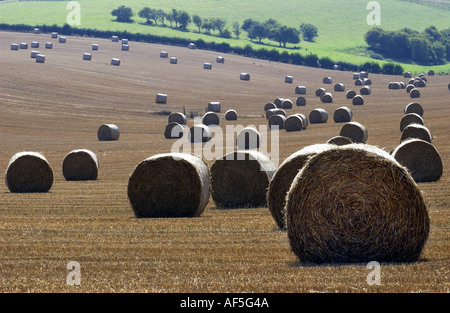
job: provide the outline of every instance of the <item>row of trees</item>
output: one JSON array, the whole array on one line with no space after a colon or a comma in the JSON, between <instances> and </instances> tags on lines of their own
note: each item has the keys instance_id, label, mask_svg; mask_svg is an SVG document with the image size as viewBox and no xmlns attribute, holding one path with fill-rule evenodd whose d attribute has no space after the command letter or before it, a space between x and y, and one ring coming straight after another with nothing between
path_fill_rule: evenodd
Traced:
<instances>
[{"instance_id":1,"label":"row of trees","mask_svg":"<svg viewBox=\"0 0 450 313\"><path fill-rule=\"evenodd\" d=\"M212 32L217 31L219 36L225 38L231 38L233 34L238 39L243 31L247 32L248 36L253 42L256 38L260 44L264 38L280 43L278 44L285 47L289 43L296 44L300 42L300 35L302 34L304 40L313 41L318 35L317 27L311 24L302 24L299 28L289 27L281 24L274 19L270 19L265 22L261 22L250 19L245 20L242 26L237 22L232 23L231 30L227 26L227 21L222 18L213 18L205 19L196 14L192 16L187 12L173 9L169 14L160 9L154 9L145 7L138 12L138 16L145 19L147 24L153 24L158 25L158 21L164 27L167 20L172 28L174 23L176 28L186 31L189 24L194 23L198 29L199 34L203 30L205 34L212 35ZM111 12L118 22L132 22L132 17L134 14L131 8L125 7L123 5Z\"/></svg>"},{"instance_id":2,"label":"row of trees","mask_svg":"<svg viewBox=\"0 0 450 313\"><path fill-rule=\"evenodd\" d=\"M379 27L376 27L368 31L365 35L365 41L372 50L386 57L401 60L406 60L415 62L419 64L428 65L444 64L450 61L450 28L439 31L436 27L431 26L420 32L407 28L396 31L386 31Z\"/></svg>"}]
</instances>

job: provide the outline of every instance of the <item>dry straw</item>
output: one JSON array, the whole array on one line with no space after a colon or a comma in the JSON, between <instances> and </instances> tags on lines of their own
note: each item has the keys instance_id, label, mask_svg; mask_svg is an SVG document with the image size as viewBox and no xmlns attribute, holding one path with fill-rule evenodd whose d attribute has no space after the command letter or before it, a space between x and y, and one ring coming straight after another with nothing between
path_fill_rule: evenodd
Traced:
<instances>
[{"instance_id":1,"label":"dry straw","mask_svg":"<svg viewBox=\"0 0 450 313\"><path fill-rule=\"evenodd\" d=\"M340 133L340 136L343 136L348 138L352 140L353 142L358 143L365 143L367 140L368 136L368 132L365 126L357 122L349 122L342 126Z\"/></svg>"},{"instance_id":2,"label":"dry straw","mask_svg":"<svg viewBox=\"0 0 450 313\"><path fill-rule=\"evenodd\" d=\"M211 140L212 136L210 128L206 125L202 124L197 124L195 125L189 129L188 138L191 143L200 142L207 142Z\"/></svg>"},{"instance_id":3,"label":"dry straw","mask_svg":"<svg viewBox=\"0 0 450 313\"><path fill-rule=\"evenodd\" d=\"M249 126L247 127L246 127L238 133L236 140L237 149L242 150L255 149L259 148L262 140L260 133L254 127L250 126Z\"/></svg>"},{"instance_id":4,"label":"dry straw","mask_svg":"<svg viewBox=\"0 0 450 313\"><path fill-rule=\"evenodd\" d=\"M345 106L342 107L338 108L335 110L333 118L335 123L342 123L351 122L353 115L352 110Z\"/></svg>"},{"instance_id":5,"label":"dry straw","mask_svg":"<svg viewBox=\"0 0 450 313\"><path fill-rule=\"evenodd\" d=\"M401 119L400 124L400 130L402 133L406 126L407 126L411 124L417 124L424 125L424 121L421 116L415 113L407 113L409 114L405 114Z\"/></svg>"},{"instance_id":6,"label":"dry straw","mask_svg":"<svg viewBox=\"0 0 450 313\"><path fill-rule=\"evenodd\" d=\"M99 128L97 132L97 136L99 141L113 141L118 140L120 136L120 132L117 126L113 124L104 124L99 127Z\"/></svg>"},{"instance_id":7,"label":"dry straw","mask_svg":"<svg viewBox=\"0 0 450 313\"><path fill-rule=\"evenodd\" d=\"M432 136L429 130L425 126L418 124L409 124L409 125L405 127L401 135L401 141L404 141L412 138L421 139L430 143L432 143Z\"/></svg>"},{"instance_id":8,"label":"dry straw","mask_svg":"<svg viewBox=\"0 0 450 313\"><path fill-rule=\"evenodd\" d=\"M307 146L291 155L287 158L284 161L278 168L270 182L267 194L267 198L268 206L272 216L280 229L286 229L285 218L285 214L284 210L286 197L287 192L288 192L293 180L298 173L310 157L320 152L333 147L333 146L326 144L317 144L315 145Z\"/></svg>"},{"instance_id":9,"label":"dry straw","mask_svg":"<svg viewBox=\"0 0 450 313\"><path fill-rule=\"evenodd\" d=\"M375 260L379 262L407 262L418 261L429 234L430 222L426 205L419 188L405 169L384 151L372 146L357 144L351 144L326 150L311 157L295 178L288 193L285 210L287 231L290 247L301 263L365 263Z\"/></svg>"},{"instance_id":10,"label":"dry straw","mask_svg":"<svg viewBox=\"0 0 450 313\"><path fill-rule=\"evenodd\" d=\"M85 149L81 149L77 150L74 150L68 153L63 160L62 166L62 170L64 178L69 181L96 180L98 175L99 162L96 154L89 150Z\"/></svg>"},{"instance_id":11,"label":"dry straw","mask_svg":"<svg viewBox=\"0 0 450 313\"><path fill-rule=\"evenodd\" d=\"M142 161L135 169L129 179L127 192L129 201L136 217L141 218L176 217L196 217L201 215L204 211L208 202L210 193L209 188L209 170L207 164L201 159L192 155L177 153L168 153L153 156Z\"/></svg>"},{"instance_id":12,"label":"dry straw","mask_svg":"<svg viewBox=\"0 0 450 313\"><path fill-rule=\"evenodd\" d=\"M321 108L319 108L311 111L309 115L309 121L311 124L326 123L328 119L328 115L327 111Z\"/></svg>"},{"instance_id":13,"label":"dry straw","mask_svg":"<svg viewBox=\"0 0 450 313\"><path fill-rule=\"evenodd\" d=\"M260 152L259 151L239 151L228 154L221 158L215 161L211 168L211 184L212 198L218 207L224 208L249 207L260 207L266 205L266 192L270 181L275 171L275 166L267 156Z\"/></svg>"},{"instance_id":14,"label":"dry straw","mask_svg":"<svg viewBox=\"0 0 450 313\"><path fill-rule=\"evenodd\" d=\"M14 193L48 192L52 186L53 182L53 172L48 162L44 156L36 152L18 152L10 160L6 171L5 180L6 185L12 193Z\"/></svg>"},{"instance_id":15,"label":"dry straw","mask_svg":"<svg viewBox=\"0 0 450 313\"><path fill-rule=\"evenodd\" d=\"M341 146L353 143L351 139L347 137L341 136L337 136L330 138L327 142L327 144L331 144L339 146Z\"/></svg>"},{"instance_id":16,"label":"dry straw","mask_svg":"<svg viewBox=\"0 0 450 313\"><path fill-rule=\"evenodd\" d=\"M171 122L166 126L165 130L164 135L166 139L173 139L182 138L184 134L185 128L185 126L176 122Z\"/></svg>"},{"instance_id":17,"label":"dry straw","mask_svg":"<svg viewBox=\"0 0 450 313\"><path fill-rule=\"evenodd\" d=\"M443 172L443 166L441 156L435 147L429 142L419 139L410 139L405 141L404 141L392 152L392 156L401 164L406 167L416 182L434 182L439 180Z\"/></svg>"}]
</instances>

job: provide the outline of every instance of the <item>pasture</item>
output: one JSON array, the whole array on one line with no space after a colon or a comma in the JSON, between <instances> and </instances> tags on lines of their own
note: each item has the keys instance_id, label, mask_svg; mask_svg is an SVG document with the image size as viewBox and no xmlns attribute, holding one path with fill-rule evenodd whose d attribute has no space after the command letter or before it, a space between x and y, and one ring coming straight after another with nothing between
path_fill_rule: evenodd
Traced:
<instances>
[{"instance_id":1,"label":"pasture","mask_svg":"<svg viewBox=\"0 0 450 313\"><path fill-rule=\"evenodd\" d=\"M308 114L315 108L326 109L330 116L326 124L310 124L305 131L279 133L279 163L295 152L308 145L322 143L339 134L342 124L333 123L332 115L335 109L344 106L352 107L354 121L364 124L368 131L367 143L391 151L400 143L399 124L407 104L413 101L404 90L388 90L389 82L406 81L402 76L369 75L372 81L371 94L364 97L364 105L353 106L343 92L334 92L331 85L324 85L321 78L329 76L349 89L360 90L354 84L352 73L303 67L227 55L223 64L216 63L217 52L132 42L129 51L122 51L119 44L105 39L69 37L64 44L51 39L49 34L0 33L0 50L2 57L2 78L0 82L0 170L5 171L12 156L18 151L36 151L45 155L54 173L54 184L48 193L24 194L11 193L5 184L0 184L0 292L212 292L271 292L275 293L324 292L448 292L450 287L449 194L450 139L448 133L449 101L448 76L427 76L428 86L420 89L421 97L416 99L424 108L424 120L433 137L433 143L442 157L444 173L438 182L418 184L424 195L431 221L430 235L418 263L381 264L381 285L369 285L366 280L369 271L365 264L330 264L322 265L300 264L290 248L285 231L279 230L267 207L232 209L218 209L211 198L202 216L194 218L135 218L127 198L128 179L139 162L158 153L170 152L175 141L164 138L167 116L154 113L162 111L204 113L209 101L221 102L221 117L229 109L237 110L237 121L220 121L224 132L227 125L267 125L263 106L278 97L296 99L295 86L307 86L306 106L295 106L286 112ZM73 149L90 149L99 157L98 180L81 182L64 180L61 161ZM37 63L30 56L31 49L10 50L10 43L41 42L40 53L46 54L45 64ZM97 128L104 123L116 124L121 131L118 141L98 141ZM72 286L65 284L70 260L81 264L81 286ZM313 92L322 86L334 95L333 103L322 103ZM157 104L154 99L158 93L167 94L167 104ZM178 59L177 65L160 56L161 50ZM250 81L239 80L240 73L250 73ZM92 53L92 61L83 61L83 53ZM120 58L120 66L110 65L111 58ZM293 76L293 84L284 83L285 75ZM53 41L53 49L43 48L46 41ZM212 70L202 69L205 62L212 63ZM225 149L233 150L235 146L224 141ZM98 51L90 51L93 43L100 45ZM188 119L188 127L194 124L193 119ZM207 160L208 167L214 160Z\"/></svg>"}]
</instances>

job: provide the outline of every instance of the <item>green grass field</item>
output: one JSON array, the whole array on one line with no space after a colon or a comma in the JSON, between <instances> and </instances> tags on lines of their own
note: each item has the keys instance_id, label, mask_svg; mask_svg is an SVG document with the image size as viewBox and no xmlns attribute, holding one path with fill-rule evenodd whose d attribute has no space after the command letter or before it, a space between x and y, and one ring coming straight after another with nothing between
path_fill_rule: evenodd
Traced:
<instances>
[{"instance_id":1,"label":"green grass field","mask_svg":"<svg viewBox=\"0 0 450 313\"><path fill-rule=\"evenodd\" d=\"M233 46L244 46L250 43L255 48L262 46L251 41L242 33L240 39L225 39L198 33L196 26L192 23L189 28L189 32L184 32L167 27L144 25L145 20L137 16L138 11L146 6L168 12L173 8L186 11L192 15L197 14L203 18L221 17L227 21L229 27L236 21L241 24L246 18L262 21L272 18L287 26L297 27L302 23L311 23L319 28L319 36L314 43L302 41L299 45L301 54L312 52L321 57L327 56L336 61L346 61L358 64L371 60L361 47L365 47L364 35L372 26L368 25L366 19L369 12L366 8L368 1L340 0L339 2L332 0L309 1L305 0L249 0L245 1L235 0L188 0L184 1L174 0L159 1L153 0L142 1L136 0L125 1L121 0L98 0L94 1L80 0L81 10L81 28L94 28L102 30L125 30L135 33L149 33L161 36L182 37L194 40L201 38L206 41L215 41L226 42ZM381 10L381 28L395 30L406 27L421 31L432 24L439 29L450 27L448 20L449 11L424 5L395 0L380 0ZM66 7L68 1L29 1L25 2L0 3L0 23L40 25L65 24L69 11ZM121 5L130 6L135 14L133 23L119 23L114 21L111 11ZM427 67L417 65L403 64L404 69L414 72L424 71L432 68L437 72L450 72L450 63L446 65ZM278 47L277 43L266 40L264 47Z\"/></svg>"}]
</instances>

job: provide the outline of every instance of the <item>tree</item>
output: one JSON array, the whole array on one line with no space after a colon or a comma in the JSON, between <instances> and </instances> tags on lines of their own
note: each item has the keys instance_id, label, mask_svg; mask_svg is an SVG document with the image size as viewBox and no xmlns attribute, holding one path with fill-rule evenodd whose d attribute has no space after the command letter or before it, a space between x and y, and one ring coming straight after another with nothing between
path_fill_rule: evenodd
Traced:
<instances>
[{"instance_id":1,"label":"tree","mask_svg":"<svg viewBox=\"0 0 450 313\"><path fill-rule=\"evenodd\" d=\"M160 19L163 26L165 26L165 20L167 15L168 14L163 11L164 10L158 9L156 13L158 18Z\"/></svg>"},{"instance_id":2,"label":"tree","mask_svg":"<svg viewBox=\"0 0 450 313\"><path fill-rule=\"evenodd\" d=\"M256 22L251 19L246 19L245 21L244 19L243 25L242 23L241 29L247 32L249 32L251 28Z\"/></svg>"},{"instance_id":3,"label":"tree","mask_svg":"<svg viewBox=\"0 0 450 313\"><path fill-rule=\"evenodd\" d=\"M233 32L235 35L237 39L238 37L238 40L241 33L241 29L240 26L238 22L234 22L232 26Z\"/></svg>"},{"instance_id":4,"label":"tree","mask_svg":"<svg viewBox=\"0 0 450 313\"><path fill-rule=\"evenodd\" d=\"M139 11L138 14L139 17L147 19L146 20L146 22L147 24L151 24L151 15L152 9L148 7L145 7Z\"/></svg>"},{"instance_id":5,"label":"tree","mask_svg":"<svg viewBox=\"0 0 450 313\"><path fill-rule=\"evenodd\" d=\"M254 22L248 32L249 36L249 38L258 38L260 44L263 38L267 38L268 34L266 27L265 26L258 22Z\"/></svg>"},{"instance_id":6,"label":"tree","mask_svg":"<svg viewBox=\"0 0 450 313\"><path fill-rule=\"evenodd\" d=\"M303 35L304 40L312 42L314 41L314 38L318 36L318 28L315 26L311 24L306 24L304 23L300 25L300 29Z\"/></svg>"},{"instance_id":7,"label":"tree","mask_svg":"<svg viewBox=\"0 0 450 313\"><path fill-rule=\"evenodd\" d=\"M166 18L170 23L170 27L173 27L174 17L172 13L168 13L167 15L166 13Z\"/></svg>"},{"instance_id":8,"label":"tree","mask_svg":"<svg viewBox=\"0 0 450 313\"><path fill-rule=\"evenodd\" d=\"M201 27L203 23L203 21L201 17L196 14L192 17L192 19L194 23L198 28L198 32L200 33L201 31Z\"/></svg>"},{"instance_id":9,"label":"tree","mask_svg":"<svg viewBox=\"0 0 450 313\"><path fill-rule=\"evenodd\" d=\"M172 9L172 14L173 20L175 23L175 27L178 28L179 18L179 14L178 10L174 9Z\"/></svg>"},{"instance_id":10,"label":"tree","mask_svg":"<svg viewBox=\"0 0 450 313\"><path fill-rule=\"evenodd\" d=\"M131 17L134 15L131 8L121 5L116 9L112 10L111 15L116 16L116 21L119 22L132 22Z\"/></svg>"},{"instance_id":11,"label":"tree","mask_svg":"<svg viewBox=\"0 0 450 313\"><path fill-rule=\"evenodd\" d=\"M291 43L295 44L300 42L300 32L296 29L292 27L282 26L281 27L273 29L270 32L271 39L275 40L276 41L280 44L281 47L282 43L285 48L287 43Z\"/></svg>"},{"instance_id":12,"label":"tree","mask_svg":"<svg viewBox=\"0 0 450 313\"><path fill-rule=\"evenodd\" d=\"M223 32L227 23L224 19L220 18L214 18L212 21L214 28L218 30L221 37L222 35L223 37Z\"/></svg>"},{"instance_id":13,"label":"tree","mask_svg":"<svg viewBox=\"0 0 450 313\"><path fill-rule=\"evenodd\" d=\"M184 30L186 30L187 27L192 20L191 19L190 15L185 11L181 11L178 16L178 23L180 24L180 28Z\"/></svg>"},{"instance_id":14,"label":"tree","mask_svg":"<svg viewBox=\"0 0 450 313\"><path fill-rule=\"evenodd\" d=\"M213 28L212 22L210 20L206 19L205 19L202 24L202 27L208 35L211 35L211 31Z\"/></svg>"}]
</instances>

